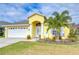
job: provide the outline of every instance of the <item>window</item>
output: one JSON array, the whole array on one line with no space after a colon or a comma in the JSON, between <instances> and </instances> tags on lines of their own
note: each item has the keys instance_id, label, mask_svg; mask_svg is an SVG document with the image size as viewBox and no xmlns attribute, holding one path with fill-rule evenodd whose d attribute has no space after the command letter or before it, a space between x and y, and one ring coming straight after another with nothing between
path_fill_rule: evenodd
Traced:
<instances>
[{"instance_id":1,"label":"window","mask_svg":"<svg viewBox=\"0 0 79 59\"><path fill-rule=\"evenodd\" d=\"M48 34L48 32L45 33Z\"/></svg>"},{"instance_id":2,"label":"window","mask_svg":"<svg viewBox=\"0 0 79 59\"><path fill-rule=\"evenodd\" d=\"M11 28L14 29L16 28Z\"/></svg>"},{"instance_id":3,"label":"window","mask_svg":"<svg viewBox=\"0 0 79 59\"><path fill-rule=\"evenodd\" d=\"M26 29L26 27L23 28Z\"/></svg>"},{"instance_id":4,"label":"window","mask_svg":"<svg viewBox=\"0 0 79 59\"><path fill-rule=\"evenodd\" d=\"M64 36L64 27L61 27L61 30L60 35L63 36Z\"/></svg>"},{"instance_id":5,"label":"window","mask_svg":"<svg viewBox=\"0 0 79 59\"><path fill-rule=\"evenodd\" d=\"M52 29L52 35L56 35L55 36L57 35L57 31L54 29Z\"/></svg>"},{"instance_id":6,"label":"window","mask_svg":"<svg viewBox=\"0 0 79 59\"><path fill-rule=\"evenodd\" d=\"M52 33L51 31L52 35L57 36L58 34L56 30L57 29L52 29ZM64 28L62 26L61 29L60 36L64 36Z\"/></svg>"},{"instance_id":7,"label":"window","mask_svg":"<svg viewBox=\"0 0 79 59\"><path fill-rule=\"evenodd\" d=\"M12 29L14 28L9 28Z\"/></svg>"},{"instance_id":8,"label":"window","mask_svg":"<svg viewBox=\"0 0 79 59\"><path fill-rule=\"evenodd\" d=\"M56 31L54 29L53 34L54 35L56 35Z\"/></svg>"}]
</instances>

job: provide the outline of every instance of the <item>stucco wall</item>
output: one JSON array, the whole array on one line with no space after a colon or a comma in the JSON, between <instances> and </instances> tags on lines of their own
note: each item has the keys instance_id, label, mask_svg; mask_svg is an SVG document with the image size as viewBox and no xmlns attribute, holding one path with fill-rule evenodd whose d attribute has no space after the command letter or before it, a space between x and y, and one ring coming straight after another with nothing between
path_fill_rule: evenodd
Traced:
<instances>
[{"instance_id":1,"label":"stucco wall","mask_svg":"<svg viewBox=\"0 0 79 59\"><path fill-rule=\"evenodd\" d=\"M49 27L45 24L44 23L44 19L45 21L44 17L37 14L35 14L30 17L29 18L29 24L32 24L32 37L36 36L35 35L36 30L35 26L36 28L35 23L32 23L36 21L37 21L41 23L42 24L44 24L44 33L42 34L41 35L42 38L48 38L52 39L54 37L50 31L50 29L47 33L47 28ZM65 27L64 30L64 36L61 38L66 39L68 36L70 31L69 28Z\"/></svg>"},{"instance_id":2,"label":"stucco wall","mask_svg":"<svg viewBox=\"0 0 79 59\"><path fill-rule=\"evenodd\" d=\"M36 23L39 22L42 24L43 22L44 24L44 17L40 15L36 14L33 15L28 18L29 20L29 24L32 24L32 30L31 37L37 36L35 35L36 33L35 34L36 30ZM43 36L42 34L41 38Z\"/></svg>"},{"instance_id":3,"label":"stucco wall","mask_svg":"<svg viewBox=\"0 0 79 59\"><path fill-rule=\"evenodd\" d=\"M64 34L65 32L64 37L61 38L64 39L68 38L69 32L70 34L70 29L66 27L64 29Z\"/></svg>"},{"instance_id":4,"label":"stucco wall","mask_svg":"<svg viewBox=\"0 0 79 59\"><path fill-rule=\"evenodd\" d=\"M29 18L29 24L32 24L32 22L37 21L41 22L42 24L44 21L44 17L39 15L33 15L33 16Z\"/></svg>"},{"instance_id":5,"label":"stucco wall","mask_svg":"<svg viewBox=\"0 0 79 59\"><path fill-rule=\"evenodd\" d=\"M45 25L44 28L44 37L47 38L53 39L54 36L52 34L50 30L47 32L48 26ZM64 30L64 36L61 38L64 39L68 38L68 37L70 30L70 29L66 27L62 30Z\"/></svg>"}]
</instances>

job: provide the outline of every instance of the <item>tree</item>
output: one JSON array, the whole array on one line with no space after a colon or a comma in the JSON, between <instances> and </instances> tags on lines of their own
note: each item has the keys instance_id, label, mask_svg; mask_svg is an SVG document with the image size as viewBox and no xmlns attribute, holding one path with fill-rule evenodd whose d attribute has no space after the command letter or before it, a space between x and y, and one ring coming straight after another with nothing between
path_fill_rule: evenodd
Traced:
<instances>
[{"instance_id":1,"label":"tree","mask_svg":"<svg viewBox=\"0 0 79 59\"><path fill-rule=\"evenodd\" d=\"M59 36L60 38L61 36L60 37L61 27L69 27L69 22L70 22L72 18L69 16L69 12L66 10L61 13L55 12L53 13L54 17L54 20L56 20L56 29Z\"/></svg>"},{"instance_id":2,"label":"tree","mask_svg":"<svg viewBox=\"0 0 79 59\"><path fill-rule=\"evenodd\" d=\"M72 23L70 27L70 32L68 38L69 36L69 39L73 42L78 40L78 38L76 34L77 29L73 27Z\"/></svg>"},{"instance_id":3,"label":"tree","mask_svg":"<svg viewBox=\"0 0 79 59\"><path fill-rule=\"evenodd\" d=\"M52 28L52 29L56 29L57 33L58 33L58 37L62 37L61 36L60 34L61 30L61 27L69 27L69 22L73 19L69 16L69 12L66 10L60 13L58 12L54 12L52 15L55 17L49 17L47 20L45 16L46 21L44 22L48 24L48 30ZM60 39L61 38L59 38L59 39Z\"/></svg>"},{"instance_id":4,"label":"tree","mask_svg":"<svg viewBox=\"0 0 79 59\"><path fill-rule=\"evenodd\" d=\"M47 31L50 29L54 29L55 27L56 22L55 21L53 18L54 17L49 17L48 20L45 16L45 22L43 23L47 23L48 27Z\"/></svg>"},{"instance_id":5,"label":"tree","mask_svg":"<svg viewBox=\"0 0 79 59\"><path fill-rule=\"evenodd\" d=\"M55 29L56 27L57 20L56 22L56 19L55 21L53 17L49 17L48 20L45 16L44 19L45 19L44 23L46 23L48 25L47 32L51 29ZM56 37L56 35L53 39L54 42ZM47 39L46 39L46 40L50 41Z\"/></svg>"},{"instance_id":6,"label":"tree","mask_svg":"<svg viewBox=\"0 0 79 59\"><path fill-rule=\"evenodd\" d=\"M68 38L69 36L69 38L72 42L77 41L76 30L72 29L70 29L70 32Z\"/></svg>"}]
</instances>

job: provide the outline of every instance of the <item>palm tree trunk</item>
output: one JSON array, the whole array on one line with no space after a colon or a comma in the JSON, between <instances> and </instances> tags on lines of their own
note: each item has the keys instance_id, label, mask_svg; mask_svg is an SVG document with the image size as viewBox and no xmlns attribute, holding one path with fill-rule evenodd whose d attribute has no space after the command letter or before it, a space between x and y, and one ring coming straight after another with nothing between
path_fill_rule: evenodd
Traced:
<instances>
[{"instance_id":1,"label":"palm tree trunk","mask_svg":"<svg viewBox=\"0 0 79 59\"><path fill-rule=\"evenodd\" d=\"M61 36L59 31L56 33L58 34L56 40L57 43L61 43Z\"/></svg>"}]
</instances>

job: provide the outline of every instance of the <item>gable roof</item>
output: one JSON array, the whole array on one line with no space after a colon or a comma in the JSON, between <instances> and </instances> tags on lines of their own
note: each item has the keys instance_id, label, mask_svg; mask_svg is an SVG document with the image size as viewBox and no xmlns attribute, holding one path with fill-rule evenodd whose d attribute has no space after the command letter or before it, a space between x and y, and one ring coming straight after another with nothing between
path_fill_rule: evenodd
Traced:
<instances>
[{"instance_id":1,"label":"gable roof","mask_svg":"<svg viewBox=\"0 0 79 59\"><path fill-rule=\"evenodd\" d=\"M29 26L29 25L27 20L22 20L24 21L21 21L13 23L7 24L3 24L2 27L9 26Z\"/></svg>"},{"instance_id":2,"label":"gable roof","mask_svg":"<svg viewBox=\"0 0 79 59\"><path fill-rule=\"evenodd\" d=\"M75 28L79 29L79 24L76 24L72 26L76 27Z\"/></svg>"},{"instance_id":3,"label":"gable roof","mask_svg":"<svg viewBox=\"0 0 79 59\"><path fill-rule=\"evenodd\" d=\"M3 21L0 21L0 27L2 25L6 25L11 24L11 23Z\"/></svg>"},{"instance_id":4,"label":"gable roof","mask_svg":"<svg viewBox=\"0 0 79 59\"><path fill-rule=\"evenodd\" d=\"M34 15L38 15L44 17L44 16L40 14L35 13L33 14L32 15L28 17L28 19L34 16Z\"/></svg>"},{"instance_id":5,"label":"gable roof","mask_svg":"<svg viewBox=\"0 0 79 59\"><path fill-rule=\"evenodd\" d=\"M29 23L28 20L23 20L18 22L12 23L15 24L28 24Z\"/></svg>"}]
</instances>

